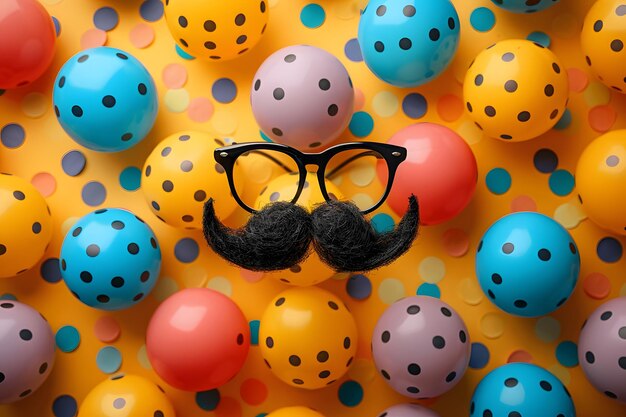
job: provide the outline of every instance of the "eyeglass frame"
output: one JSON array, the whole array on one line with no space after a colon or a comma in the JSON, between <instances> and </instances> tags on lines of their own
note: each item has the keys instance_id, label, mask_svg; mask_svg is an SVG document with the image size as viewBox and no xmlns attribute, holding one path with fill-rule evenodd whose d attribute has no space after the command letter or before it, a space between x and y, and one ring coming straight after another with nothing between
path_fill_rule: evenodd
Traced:
<instances>
[{"instance_id":1,"label":"eyeglass frame","mask_svg":"<svg viewBox=\"0 0 626 417\"><path fill-rule=\"evenodd\" d=\"M357 149L373 151L379 154L386 161L388 172L388 178L384 194L378 202L367 210L360 210L361 214L368 214L379 208L386 200L391 190L398 166L407 158L407 149L396 145L374 142L352 142L337 144L318 153L306 153L284 144L268 142L247 142L221 147L214 150L214 158L225 170L232 196L243 209L253 214L259 212L243 202L236 190L233 173L236 160L245 153L258 150L266 150L279 152L288 155L296 164L299 171L298 189L290 203L295 204L298 200L305 186L308 171L306 167L310 165L317 166L317 177L321 192L326 201L332 200L326 189L326 180L325 173L328 162L336 155L342 152Z\"/></svg>"}]
</instances>

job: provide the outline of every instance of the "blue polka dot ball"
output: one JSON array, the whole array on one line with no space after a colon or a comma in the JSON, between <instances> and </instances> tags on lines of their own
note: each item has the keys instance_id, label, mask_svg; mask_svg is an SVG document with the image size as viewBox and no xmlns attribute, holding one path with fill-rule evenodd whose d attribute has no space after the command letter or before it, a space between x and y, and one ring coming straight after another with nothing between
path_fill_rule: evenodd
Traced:
<instances>
[{"instance_id":1,"label":"blue polka dot ball","mask_svg":"<svg viewBox=\"0 0 626 417\"><path fill-rule=\"evenodd\" d=\"M567 301L576 286L580 269L580 257L576 244L567 230L554 220L542 214L531 212L521 212L508 215L495 222L486 232L479 244L476 259L476 271L481 287L491 301L503 310L511 314L526 317L535 317L545 315L554 311Z\"/></svg>"},{"instance_id":2,"label":"blue polka dot ball","mask_svg":"<svg viewBox=\"0 0 626 417\"><path fill-rule=\"evenodd\" d=\"M445 70L453 58L458 47L460 30L459 17L452 3L448 0L371 0L362 15L359 23L358 38L365 63L377 77L390 84L400 87L410 87L422 85L434 79Z\"/></svg>"},{"instance_id":3,"label":"blue polka dot ball","mask_svg":"<svg viewBox=\"0 0 626 417\"><path fill-rule=\"evenodd\" d=\"M533 13L544 10L556 4L560 0L492 0L492 2L498 6L511 12L518 13Z\"/></svg>"},{"instance_id":4,"label":"blue polka dot ball","mask_svg":"<svg viewBox=\"0 0 626 417\"><path fill-rule=\"evenodd\" d=\"M78 299L89 306L105 310L118 310L130 307L141 301L151 292L158 278L161 262L161 251L155 236L149 226L131 212L120 209L101 209L86 215L75 224L65 237L61 251L61 272L66 285Z\"/></svg>"},{"instance_id":5,"label":"blue polka dot ball","mask_svg":"<svg viewBox=\"0 0 626 417\"><path fill-rule=\"evenodd\" d=\"M150 74L140 62L128 53L118 49L106 47L99 47L83 51L69 59L61 69L56 79L53 94L54 109L61 126L76 142L89 149L105 152L113 152L125 150L140 142L151 130L156 118L158 107L158 99L155 84Z\"/></svg>"},{"instance_id":6,"label":"blue polka dot ball","mask_svg":"<svg viewBox=\"0 0 626 417\"><path fill-rule=\"evenodd\" d=\"M576 417L574 404L568 391L558 378L546 370L535 365L524 363L511 363L497 368L485 376L475 389L470 406L470 417L522 417L533 416Z\"/></svg>"}]
</instances>

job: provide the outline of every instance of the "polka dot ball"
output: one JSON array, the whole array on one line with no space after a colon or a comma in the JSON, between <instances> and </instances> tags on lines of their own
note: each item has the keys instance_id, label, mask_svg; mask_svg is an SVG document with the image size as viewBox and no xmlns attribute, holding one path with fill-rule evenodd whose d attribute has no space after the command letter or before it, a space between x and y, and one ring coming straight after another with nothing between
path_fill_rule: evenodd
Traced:
<instances>
[{"instance_id":1,"label":"polka dot ball","mask_svg":"<svg viewBox=\"0 0 626 417\"><path fill-rule=\"evenodd\" d=\"M105 310L117 310L130 307L144 299L152 290L159 276L161 261L161 251L155 236L149 226L129 211L118 209L101 209L88 214L75 223L65 237L61 250L61 273L66 284L73 295L86 305Z\"/></svg>"},{"instance_id":2,"label":"polka dot ball","mask_svg":"<svg viewBox=\"0 0 626 417\"><path fill-rule=\"evenodd\" d=\"M541 11L546 9L558 3L560 0L491 0L494 4L508 11L516 13L524 13L529 14Z\"/></svg>"},{"instance_id":3,"label":"polka dot ball","mask_svg":"<svg viewBox=\"0 0 626 417\"><path fill-rule=\"evenodd\" d=\"M482 51L471 64L465 76L464 89L464 97L467 111L479 129L489 136L507 141L523 141L537 137L551 129L563 114L568 100L568 84L567 75L557 57L543 45L525 40L505 40L497 43Z\"/></svg>"}]
</instances>

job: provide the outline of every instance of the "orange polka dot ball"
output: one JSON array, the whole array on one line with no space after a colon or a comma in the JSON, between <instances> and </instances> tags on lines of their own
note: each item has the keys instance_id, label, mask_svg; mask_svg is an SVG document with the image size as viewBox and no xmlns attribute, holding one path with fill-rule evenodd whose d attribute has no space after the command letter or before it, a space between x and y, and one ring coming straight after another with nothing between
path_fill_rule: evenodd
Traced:
<instances>
[{"instance_id":1,"label":"orange polka dot ball","mask_svg":"<svg viewBox=\"0 0 626 417\"><path fill-rule=\"evenodd\" d=\"M222 141L206 133L187 131L171 135L160 143L147 158L142 175L142 189L147 202L155 215L161 220L174 227L197 229L202 229L203 204L211 197L215 199L216 209L220 216L226 218L238 207L236 201L231 197L227 179L222 166L216 163L213 156L214 149L225 145Z\"/></svg>"},{"instance_id":2,"label":"orange polka dot ball","mask_svg":"<svg viewBox=\"0 0 626 417\"><path fill-rule=\"evenodd\" d=\"M48 205L37 189L24 179L6 174L0 174L0 231L0 277L11 277L21 274L31 268L41 259L51 240L52 234L52 220Z\"/></svg>"},{"instance_id":3,"label":"orange polka dot ball","mask_svg":"<svg viewBox=\"0 0 626 417\"><path fill-rule=\"evenodd\" d=\"M603 135L592 141L583 152L578 162L576 173L576 186L580 200L588 217L599 226L617 234L626 235L626 195L624 191L626 187L626 130L616 130Z\"/></svg>"},{"instance_id":4,"label":"orange polka dot ball","mask_svg":"<svg viewBox=\"0 0 626 417\"><path fill-rule=\"evenodd\" d=\"M266 0L243 0L235 2L220 0L165 0L165 18L172 36L181 49L197 58L212 61L229 60L237 57L247 52L258 43L266 29L269 12L269 8Z\"/></svg>"},{"instance_id":5,"label":"orange polka dot ball","mask_svg":"<svg viewBox=\"0 0 626 417\"><path fill-rule=\"evenodd\" d=\"M265 363L279 379L292 386L310 389L319 389L331 384L343 376L348 370L354 359L357 345L357 331L354 318L343 302L335 295L325 290L315 287L296 287L280 293L267 307L260 321L259 336L259 343Z\"/></svg>"},{"instance_id":6,"label":"orange polka dot ball","mask_svg":"<svg viewBox=\"0 0 626 417\"><path fill-rule=\"evenodd\" d=\"M298 406L299 407L287 407L276 410L267 415L266 417L324 417L323 415L316 411L310 408Z\"/></svg>"},{"instance_id":7,"label":"orange polka dot ball","mask_svg":"<svg viewBox=\"0 0 626 417\"><path fill-rule=\"evenodd\" d=\"M467 71L464 84L464 94L467 110L479 128L488 136L507 141L523 141L535 138L545 133L555 125L563 114L568 100L568 80L566 72L559 60L550 50L537 43L524 40L506 40L497 43L480 53Z\"/></svg>"},{"instance_id":8,"label":"orange polka dot ball","mask_svg":"<svg viewBox=\"0 0 626 417\"><path fill-rule=\"evenodd\" d=\"M624 63L626 59L625 45L626 41L626 2L619 0L598 0L593 5L586 16L581 34L582 48L587 64L598 79L611 88L622 93L626 93L626 67Z\"/></svg>"}]
</instances>

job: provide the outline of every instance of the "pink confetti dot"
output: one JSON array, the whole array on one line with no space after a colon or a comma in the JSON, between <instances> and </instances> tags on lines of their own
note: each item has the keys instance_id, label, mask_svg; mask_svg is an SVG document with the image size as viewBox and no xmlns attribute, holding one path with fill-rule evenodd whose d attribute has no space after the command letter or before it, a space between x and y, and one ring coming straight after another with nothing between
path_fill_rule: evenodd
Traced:
<instances>
[{"instance_id":1,"label":"pink confetti dot","mask_svg":"<svg viewBox=\"0 0 626 417\"><path fill-rule=\"evenodd\" d=\"M191 100L188 109L188 114L190 119L195 122L201 123L205 122L209 120L213 114L214 110L214 106L208 98L202 97L198 97Z\"/></svg>"}]
</instances>

